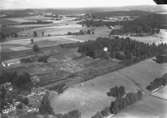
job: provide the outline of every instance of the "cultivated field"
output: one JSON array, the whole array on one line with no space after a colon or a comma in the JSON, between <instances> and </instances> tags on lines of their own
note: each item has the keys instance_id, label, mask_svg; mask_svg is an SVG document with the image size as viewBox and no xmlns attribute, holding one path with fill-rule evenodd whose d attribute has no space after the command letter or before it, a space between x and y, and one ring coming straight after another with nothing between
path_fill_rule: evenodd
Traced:
<instances>
[{"instance_id":1,"label":"cultivated field","mask_svg":"<svg viewBox=\"0 0 167 118\"><path fill-rule=\"evenodd\" d=\"M101 76L89 81L75 85L68 89L63 93L59 96L53 93L52 96L51 102L52 106L54 109L55 113L71 111L69 110L74 109L79 109L82 113L82 118L89 118L97 112L108 106L113 99L108 97L106 93L109 89L117 85L118 86L122 85L125 86L126 92L134 92L138 89L139 89L131 79L135 80L143 89L147 85L153 80L157 77L159 77L163 74L167 72L167 69L164 69L164 65L166 68L167 66L166 64L162 65L156 63L151 60L153 59L149 59L129 67L122 69L118 71L114 72ZM121 118L125 117L130 118L138 118L142 117L147 118L152 118L164 116L164 108L167 104L164 104L164 102L156 98L150 97L146 97L140 102L136 104L129 107L122 113L115 117L117 118Z\"/></svg>"},{"instance_id":2,"label":"cultivated field","mask_svg":"<svg viewBox=\"0 0 167 118\"><path fill-rule=\"evenodd\" d=\"M85 41L90 40L95 40L99 37L108 37L111 30L108 28L104 26L100 27L96 27L94 33L94 35L84 35L74 36L76 35L72 36L77 39Z\"/></svg>"}]
</instances>

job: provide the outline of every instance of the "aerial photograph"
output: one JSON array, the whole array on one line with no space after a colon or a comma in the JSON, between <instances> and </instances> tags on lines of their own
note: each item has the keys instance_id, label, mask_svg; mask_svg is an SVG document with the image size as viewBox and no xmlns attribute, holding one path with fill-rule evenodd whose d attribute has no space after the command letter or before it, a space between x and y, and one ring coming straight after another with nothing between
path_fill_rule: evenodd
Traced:
<instances>
[{"instance_id":1,"label":"aerial photograph","mask_svg":"<svg viewBox=\"0 0 167 118\"><path fill-rule=\"evenodd\" d=\"M160 6L155 3L159 0L0 0L0 118L167 118L167 6L162 1Z\"/></svg>"}]
</instances>

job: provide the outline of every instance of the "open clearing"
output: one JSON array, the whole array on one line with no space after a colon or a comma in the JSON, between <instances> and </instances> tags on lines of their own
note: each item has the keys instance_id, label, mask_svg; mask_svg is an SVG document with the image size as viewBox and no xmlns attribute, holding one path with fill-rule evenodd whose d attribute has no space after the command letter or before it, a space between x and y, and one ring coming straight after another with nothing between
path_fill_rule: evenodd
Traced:
<instances>
[{"instance_id":1,"label":"open clearing","mask_svg":"<svg viewBox=\"0 0 167 118\"><path fill-rule=\"evenodd\" d=\"M39 45L39 47L43 48L44 47L59 46L57 45L64 44L78 42L82 42L84 41L74 38L71 36L65 35L67 36L57 36L47 37L43 37L33 38L35 42L35 43ZM8 41L1 43L0 44L4 46L2 47L5 47L5 49L8 49L12 51L19 51L31 49L32 45L30 43L30 39L32 38L27 38L29 39L21 39Z\"/></svg>"}]
</instances>

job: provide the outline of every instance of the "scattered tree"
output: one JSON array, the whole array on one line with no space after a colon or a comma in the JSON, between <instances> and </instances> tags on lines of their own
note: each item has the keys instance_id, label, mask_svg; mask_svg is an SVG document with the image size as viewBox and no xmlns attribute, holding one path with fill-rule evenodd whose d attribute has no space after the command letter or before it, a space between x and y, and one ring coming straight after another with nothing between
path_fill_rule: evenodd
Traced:
<instances>
[{"instance_id":1,"label":"scattered tree","mask_svg":"<svg viewBox=\"0 0 167 118\"><path fill-rule=\"evenodd\" d=\"M33 37L37 37L38 35L36 31L33 32Z\"/></svg>"},{"instance_id":2,"label":"scattered tree","mask_svg":"<svg viewBox=\"0 0 167 118\"><path fill-rule=\"evenodd\" d=\"M54 112L51 106L49 98L49 92L47 92L45 96L43 98L41 104L39 108L39 112L42 114L54 114Z\"/></svg>"},{"instance_id":3,"label":"scattered tree","mask_svg":"<svg viewBox=\"0 0 167 118\"><path fill-rule=\"evenodd\" d=\"M121 98L125 93L125 88L123 86L117 87L118 86L115 87L110 89L109 93L108 91L107 94L108 96L112 96L117 98Z\"/></svg>"},{"instance_id":4,"label":"scattered tree","mask_svg":"<svg viewBox=\"0 0 167 118\"><path fill-rule=\"evenodd\" d=\"M40 49L38 45L36 44L34 44L33 47L33 51L37 53L38 51L39 53Z\"/></svg>"}]
</instances>

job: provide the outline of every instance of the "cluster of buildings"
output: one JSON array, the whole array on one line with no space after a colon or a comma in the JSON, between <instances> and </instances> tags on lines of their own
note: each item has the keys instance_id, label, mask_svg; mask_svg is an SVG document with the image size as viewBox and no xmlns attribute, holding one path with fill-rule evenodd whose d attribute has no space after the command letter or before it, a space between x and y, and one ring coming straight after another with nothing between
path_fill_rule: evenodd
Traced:
<instances>
[{"instance_id":1,"label":"cluster of buildings","mask_svg":"<svg viewBox=\"0 0 167 118\"><path fill-rule=\"evenodd\" d=\"M4 107L0 109L3 111L1 111L3 115L7 115L11 113L16 113L18 109L19 110L20 110L24 112L29 113L39 112L39 108L41 104L41 102L43 98L47 91L48 90L46 90L42 88L32 88L32 90L29 94L25 95L21 93L13 96L16 96L12 98L12 94L14 94L15 89L13 87L11 83L4 83L6 84L1 84L0 87L2 87L3 85L3 87L6 91L8 95L6 96L9 96L12 100L12 104L9 99L8 101L9 98L4 98L8 100L5 100L5 106L2 106ZM28 103L22 102L25 101L26 98L27 102Z\"/></svg>"}]
</instances>

